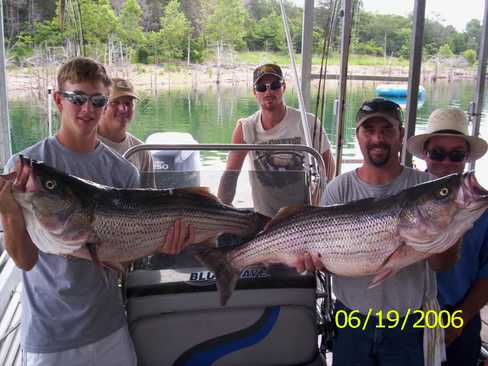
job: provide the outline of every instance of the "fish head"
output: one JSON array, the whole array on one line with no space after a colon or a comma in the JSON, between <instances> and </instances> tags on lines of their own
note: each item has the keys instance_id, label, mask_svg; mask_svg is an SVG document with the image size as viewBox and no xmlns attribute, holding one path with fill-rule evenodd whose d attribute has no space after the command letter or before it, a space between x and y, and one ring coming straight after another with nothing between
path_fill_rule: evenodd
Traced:
<instances>
[{"instance_id":1,"label":"fish head","mask_svg":"<svg viewBox=\"0 0 488 366\"><path fill-rule=\"evenodd\" d=\"M77 186L77 180L73 177L67 175L60 171L41 162L21 157L22 170L28 164L29 174L24 191L19 190L14 192L15 198L23 208L31 212L43 227L52 234L58 234L70 229L68 223L72 221L73 215L77 215L82 207L81 193Z\"/></svg>"},{"instance_id":2,"label":"fish head","mask_svg":"<svg viewBox=\"0 0 488 366\"><path fill-rule=\"evenodd\" d=\"M424 252L438 253L443 251L455 244L483 213L488 207L488 192L477 181L473 172L452 174L442 178L416 186L408 190L403 202L405 207L400 216L400 222L398 227L400 235L407 244L411 245L417 250Z\"/></svg>"},{"instance_id":3,"label":"fish head","mask_svg":"<svg viewBox=\"0 0 488 366\"><path fill-rule=\"evenodd\" d=\"M473 171L472 171L462 174L461 184L460 188L457 193L456 202L459 206L471 211L476 210L480 210L484 211L488 206L488 191L481 186L477 180Z\"/></svg>"}]
</instances>

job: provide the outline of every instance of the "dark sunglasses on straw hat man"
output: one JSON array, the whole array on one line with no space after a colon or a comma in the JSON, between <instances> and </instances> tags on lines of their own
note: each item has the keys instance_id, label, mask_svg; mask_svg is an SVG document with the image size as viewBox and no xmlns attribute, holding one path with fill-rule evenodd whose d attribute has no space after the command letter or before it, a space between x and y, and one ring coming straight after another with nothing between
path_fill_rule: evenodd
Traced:
<instances>
[{"instance_id":1,"label":"dark sunglasses on straw hat man","mask_svg":"<svg viewBox=\"0 0 488 366\"><path fill-rule=\"evenodd\" d=\"M468 123L465 112L457 108L439 108L430 114L425 133L414 136L408 139L407 144L408 151L415 156L424 159L427 154L433 160L441 161L448 157L452 162L474 161L482 157L486 152L488 148L487 142L481 138L469 135L468 128ZM468 143L469 151L450 151L450 152L435 150L427 152L425 148L429 139L436 136L449 136L460 137Z\"/></svg>"}]
</instances>

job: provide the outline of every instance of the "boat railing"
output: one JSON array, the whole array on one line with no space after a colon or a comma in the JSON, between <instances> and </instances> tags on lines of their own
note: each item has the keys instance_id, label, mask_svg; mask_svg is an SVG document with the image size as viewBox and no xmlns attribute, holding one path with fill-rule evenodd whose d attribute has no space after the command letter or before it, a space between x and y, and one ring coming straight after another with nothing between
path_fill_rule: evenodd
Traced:
<instances>
[{"instance_id":1,"label":"boat railing","mask_svg":"<svg viewBox=\"0 0 488 366\"><path fill-rule=\"evenodd\" d=\"M0 256L0 294L2 294L0 297L0 365L20 365L21 355L19 338L20 314L20 299L21 277L21 272L16 266L5 250L3 250ZM0 230L0 241L3 249L3 232Z\"/></svg>"},{"instance_id":2,"label":"boat railing","mask_svg":"<svg viewBox=\"0 0 488 366\"><path fill-rule=\"evenodd\" d=\"M268 151L291 152L305 153L311 155L315 162L308 166L304 166L305 173L309 176L308 182L314 183L308 186L311 201L314 196L314 187L318 186L320 191L325 181L326 173L325 163L320 153L315 149L305 145L293 144L141 144L132 147L124 153L123 157L128 159L134 154L140 151L161 151L165 150L170 151L255 151Z\"/></svg>"}]
</instances>

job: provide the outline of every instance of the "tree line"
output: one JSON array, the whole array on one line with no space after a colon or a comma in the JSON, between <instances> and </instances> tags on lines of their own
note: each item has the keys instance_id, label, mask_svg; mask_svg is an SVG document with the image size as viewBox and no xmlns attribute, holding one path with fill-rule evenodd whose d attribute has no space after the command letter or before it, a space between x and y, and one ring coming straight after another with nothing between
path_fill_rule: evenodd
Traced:
<instances>
[{"instance_id":1,"label":"tree line","mask_svg":"<svg viewBox=\"0 0 488 366\"><path fill-rule=\"evenodd\" d=\"M34 57L37 50L53 49L57 47L71 47L73 52L99 58L117 55L132 63L161 63L189 60L195 63L205 61L223 49L280 52L285 53L287 49L278 0L66 0L61 10L59 0L4 0L4 22L8 60L21 65ZM356 0L352 38L352 51L358 54L404 58L409 58L412 27L412 16L374 14L363 10L361 0ZM461 33L450 25L444 25L441 19L427 19L424 27L424 58L462 56L471 64L476 61L482 26L477 18L470 21ZM332 21L335 0L316 0L315 5L313 38L314 52L318 54L322 51L324 39L333 23L332 49L337 49L340 35L340 19L335 11L337 21ZM300 52L303 9L288 0L285 5L295 50ZM63 25L59 19L62 11L64 20Z\"/></svg>"}]
</instances>

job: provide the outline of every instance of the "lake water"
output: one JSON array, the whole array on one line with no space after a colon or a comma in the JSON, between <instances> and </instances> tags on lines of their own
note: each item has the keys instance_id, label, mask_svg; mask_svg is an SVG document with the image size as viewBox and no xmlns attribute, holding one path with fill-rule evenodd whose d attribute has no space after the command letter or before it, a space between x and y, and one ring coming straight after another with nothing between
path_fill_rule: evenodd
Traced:
<instances>
[{"instance_id":1,"label":"lake water","mask_svg":"<svg viewBox=\"0 0 488 366\"><path fill-rule=\"evenodd\" d=\"M229 143L236 119L252 114L258 108L249 85L238 84L236 85L199 87L195 89L160 90L157 95L141 93L143 99L138 103L135 119L128 130L144 141L151 133L168 131L189 132L199 143ZM47 118L47 107L36 100L17 100L10 101L13 148L15 153L48 135ZM468 80L448 82L442 80L435 83L424 84L425 90L425 98L419 106L417 121L417 133L421 133L424 129L429 114L438 107L453 106L466 110L474 97L474 81ZM355 140L355 114L363 100L374 97L377 84L372 82L350 81L348 85L348 98L346 106L345 125L344 158L360 158L360 153ZM338 81L329 81L327 85L326 114L324 121L326 131L333 145L336 137L335 124L336 117L333 112L333 102L337 95ZM223 168L227 152L202 152L202 161L204 168ZM483 185L488 186L488 169L478 169L482 167L488 167L488 156L477 163L477 175ZM286 102L294 107L298 105L296 94L290 86L286 92ZM486 121L487 106L486 101L480 133L484 138L488 139L488 125ZM314 84L309 110L314 113L317 84ZM422 163L416 162L422 168Z\"/></svg>"}]
</instances>

